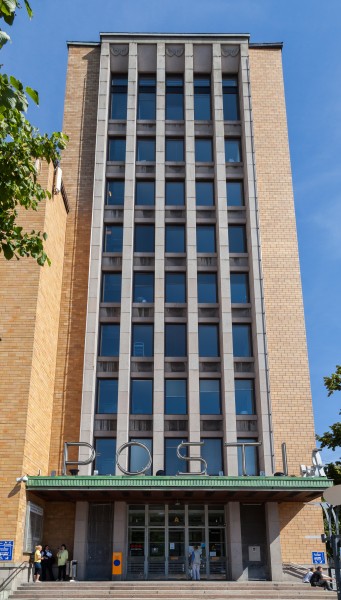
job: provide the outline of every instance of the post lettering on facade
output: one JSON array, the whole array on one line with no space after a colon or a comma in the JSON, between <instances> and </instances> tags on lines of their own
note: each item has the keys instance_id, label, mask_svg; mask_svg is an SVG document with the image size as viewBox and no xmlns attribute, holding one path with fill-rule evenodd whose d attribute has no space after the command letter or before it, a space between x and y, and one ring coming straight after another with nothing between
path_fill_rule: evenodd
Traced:
<instances>
[{"instance_id":1,"label":"post lettering on facade","mask_svg":"<svg viewBox=\"0 0 341 600\"><path fill-rule=\"evenodd\" d=\"M177 457L182 460L189 462L199 461L203 466L202 471L182 472L178 472L178 475L202 475L207 476L207 462L201 457L197 457L185 456L181 454L181 449L184 448L196 446L203 446L205 442L181 442L177 447Z\"/></svg>"},{"instance_id":2,"label":"post lettering on facade","mask_svg":"<svg viewBox=\"0 0 341 600\"><path fill-rule=\"evenodd\" d=\"M64 476L66 475L67 467L71 465L84 466L89 464L93 462L96 456L96 452L93 446L86 442L64 442L64 451L63 464L62 475ZM90 452L89 458L81 461L82 460L74 461L76 460L68 461L68 447L85 447L89 448Z\"/></svg>"},{"instance_id":3,"label":"post lettering on facade","mask_svg":"<svg viewBox=\"0 0 341 600\"><path fill-rule=\"evenodd\" d=\"M301 473L302 477L326 477L324 466L319 449L315 448L312 452L312 465L309 466L305 465L300 465Z\"/></svg>"}]
</instances>

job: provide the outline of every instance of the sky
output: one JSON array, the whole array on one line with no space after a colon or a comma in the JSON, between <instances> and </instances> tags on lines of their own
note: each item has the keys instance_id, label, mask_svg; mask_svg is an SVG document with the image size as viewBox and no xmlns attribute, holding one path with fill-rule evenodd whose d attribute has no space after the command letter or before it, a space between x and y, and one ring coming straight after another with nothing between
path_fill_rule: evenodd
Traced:
<instances>
[{"instance_id":1,"label":"sky","mask_svg":"<svg viewBox=\"0 0 341 600\"><path fill-rule=\"evenodd\" d=\"M298 234L307 334L309 358L316 430L320 434L327 430L330 424L338 420L341 391L328 398L323 385L323 376L331 374L341 362L341 321L340 317L341 295L341 248L340 237L341 215L341 63L340 56L341 4L338 0L281 0L154 0L125 0L119 3L112 0L30 0L35 15L31 21L22 9L9 32L13 41L1 50L0 62L4 64L4 70L40 92L40 108L30 108L29 118L43 133L61 129L62 125L67 57L66 41L99 41L99 32L251 33L251 42L284 42L283 62ZM339 459L341 453L324 450L321 457L327 462Z\"/></svg>"}]
</instances>

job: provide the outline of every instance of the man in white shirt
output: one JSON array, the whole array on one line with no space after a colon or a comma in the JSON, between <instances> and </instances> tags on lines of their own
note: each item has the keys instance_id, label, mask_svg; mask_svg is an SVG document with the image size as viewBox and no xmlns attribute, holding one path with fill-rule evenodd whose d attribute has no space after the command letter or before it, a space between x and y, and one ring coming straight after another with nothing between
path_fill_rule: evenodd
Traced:
<instances>
[{"instance_id":1,"label":"man in white shirt","mask_svg":"<svg viewBox=\"0 0 341 600\"><path fill-rule=\"evenodd\" d=\"M194 545L194 550L192 554L192 562L193 576L193 580L195 580L199 581L200 579L200 570L201 556L202 552L197 545Z\"/></svg>"}]
</instances>

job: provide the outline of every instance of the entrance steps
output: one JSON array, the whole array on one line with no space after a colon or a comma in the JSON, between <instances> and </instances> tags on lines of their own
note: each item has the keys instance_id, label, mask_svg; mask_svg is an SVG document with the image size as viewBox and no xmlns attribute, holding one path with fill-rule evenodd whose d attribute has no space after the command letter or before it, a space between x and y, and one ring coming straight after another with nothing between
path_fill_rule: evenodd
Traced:
<instances>
[{"instance_id":1,"label":"entrance steps","mask_svg":"<svg viewBox=\"0 0 341 600\"><path fill-rule=\"evenodd\" d=\"M47 582L25 584L21 586L10 596L8 600L100 600L104 599L121 600L194 600L244 600L316 600L327 594L332 598L336 599L336 592L327 592L320 588L314 588L300 581L296 583L282 582L249 582L203 581L198 582L188 581L152 581L130 582Z\"/></svg>"}]
</instances>

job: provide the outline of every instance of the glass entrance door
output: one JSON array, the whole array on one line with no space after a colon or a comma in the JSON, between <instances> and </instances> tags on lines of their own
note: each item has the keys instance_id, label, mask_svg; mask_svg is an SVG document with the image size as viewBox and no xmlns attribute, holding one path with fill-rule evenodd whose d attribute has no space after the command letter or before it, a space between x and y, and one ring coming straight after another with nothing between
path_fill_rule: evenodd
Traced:
<instances>
[{"instance_id":1,"label":"glass entrance door","mask_svg":"<svg viewBox=\"0 0 341 600\"><path fill-rule=\"evenodd\" d=\"M148 564L148 574L149 578L160 578L164 579L165 573L165 529L149 529L149 541L148 545L149 549Z\"/></svg>"}]
</instances>

